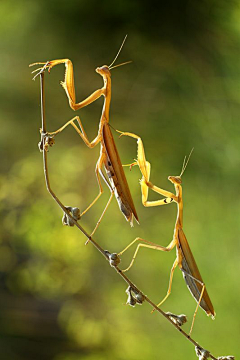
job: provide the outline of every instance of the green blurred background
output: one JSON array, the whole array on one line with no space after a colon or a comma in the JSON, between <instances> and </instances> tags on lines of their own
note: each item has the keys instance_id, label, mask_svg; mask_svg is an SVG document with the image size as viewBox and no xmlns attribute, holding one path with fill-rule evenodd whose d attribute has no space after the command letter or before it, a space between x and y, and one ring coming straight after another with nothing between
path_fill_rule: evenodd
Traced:
<instances>
[{"instance_id":1,"label":"green blurred background","mask_svg":"<svg viewBox=\"0 0 240 360\"><path fill-rule=\"evenodd\" d=\"M147 157L152 165L151 181L157 185L172 191L174 186L167 181L167 175L179 175L184 157L194 147L194 152L183 178L184 204L184 229L206 284L217 314L214 322L199 310L192 337L216 356L231 354L239 355L240 312L239 299L239 268L240 198L239 192L240 144L240 4L236 1L169 1L162 5L157 1L98 1L94 0L64 1L16 1L2 0L0 4L1 64L0 72L1 166L0 182L1 216L0 273L1 277L0 300L0 360L98 360L114 358L120 360L165 359L195 359L194 349L160 314L150 314L151 308L146 304L132 308L126 306L125 284L91 245L84 246L85 238L76 228L66 228L61 225L61 211L46 192L42 168L42 157L38 150L40 120L39 79L33 82L28 63L69 57L74 63L77 100L80 101L102 85L102 78L93 70L98 66L111 63L125 35L129 35L117 63L130 60L134 63L112 70L112 98L110 123L119 130L134 132L143 138ZM98 188L94 171L100 148L89 150L71 127L57 137L56 144L49 152L49 168L52 187L64 204L85 209L97 194ZM120 252L136 235L166 246L172 238L176 214L176 205L145 209L141 203L138 168L134 168L131 173L125 169L141 224L130 229L114 199L95 236L103 248L113 252ZM175 257L175 251L167 254L147 249L141 250L134 266L129 272L129 276L153 301L158 302L164 297L168 286L169 272ZM63 79L64 65L53 68L50 76L46 74L46 112L49 131L57 129L73 116L64 92L58 82ZM187 288L180 272L175 270L172 293L162 310L187 314L190 320L196 305ZM102 99L78 112L91 140L96 136L102 105ZM109 197L109 191L104 184L105 192L100 200L82 219L81 223L88 232L93 229ZM136 142L132 139L115 137L124 164L136 157ZM134 249L122 257L122 269L128 265ZM158 199L153 193L149 199Z\"/></svg>"}]
</instances>

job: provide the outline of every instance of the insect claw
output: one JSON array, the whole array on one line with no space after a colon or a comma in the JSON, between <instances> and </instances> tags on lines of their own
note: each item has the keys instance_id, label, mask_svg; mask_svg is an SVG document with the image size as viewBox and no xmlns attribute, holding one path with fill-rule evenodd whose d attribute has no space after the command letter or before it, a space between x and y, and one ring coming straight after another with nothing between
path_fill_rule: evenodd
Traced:
<instances>
[{"instance_id":1,"label":"insect claw","mask_svg":"<svg viewBox=\"0 0 240 360\"><path fill-rule=\"evenodd\" d=\"M131 171L133 167L137 165L137 161L135 158L134 161L132 164L131 163L129 167L130 171Z\"/></svg>"},{"instance_id":2,"label":"insect claw","mask_svg":"<svg viewBox=\"0 0 240 360\"><path fill-rule=\"evenodd\" d=\"M43 64L45 65L41 67L32 71L32 73L38 72L37 73L33 78L32 80L34 80L35 82L36 77L40 75L42 73L48 68L48 72L50 72L50 62L48 61L44 63L38 62L40 63L35 63L28 65L31 66L37 65L42 64Z\"/></svg>"},{"instance_id":3,"label":"insect claw","mask_svg":"<svg viewBox=\"0 0 240 360\"><path fill-rule=\"evenodd\" d=\"M37 65L43 65L47 63L45 62L37 62L29 64L29 68L30 67Z\"/></svg>"},{"instance_id":4,"label":"insect claw","mask_svg":"<svg viewBox=\"0 0 240 360\"><path fill-rule=\"evenodd\" d=\"M43 68L38 68L36 69L31 72L32 74L40 70L41 69Z\"/></svg>"}]
</instances>

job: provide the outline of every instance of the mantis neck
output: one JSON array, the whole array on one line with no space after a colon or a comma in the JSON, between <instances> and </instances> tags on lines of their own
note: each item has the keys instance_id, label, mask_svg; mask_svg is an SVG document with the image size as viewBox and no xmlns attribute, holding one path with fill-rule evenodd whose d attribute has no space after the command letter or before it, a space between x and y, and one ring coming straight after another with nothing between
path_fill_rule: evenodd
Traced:
<instances>
[{"instance_id":1,"label":"mantis neck","mask_svg":"<svg viewBox=\"0 0 240 360\"><path fill-rule=\"evenodd\" d=\"M111 99L111 79L110 77L106 77L104 80L104 103L102 113L102 120L108 122L109 122L109 115Z\"/></svg>"},{"instance_id":2,"label":"mantis neck","mask_svg":"<svg viewBox=\"0 0 240 360\"><path fill-rule=\"evenodd\" d=\"M177 216L176 225L180 228L184 227L183 226L183 204L182 193L182 189L181 185L177 184L179 185L175 185L176 193L177 198L178 196L178 212Z\"/></svg>"}]
</instances>

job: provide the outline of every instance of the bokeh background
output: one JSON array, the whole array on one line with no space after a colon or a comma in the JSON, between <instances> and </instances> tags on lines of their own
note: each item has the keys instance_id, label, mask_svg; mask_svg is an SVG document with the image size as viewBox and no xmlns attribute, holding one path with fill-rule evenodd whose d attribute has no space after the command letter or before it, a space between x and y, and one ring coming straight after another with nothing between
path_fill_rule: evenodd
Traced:
<instances>
[{"instance_id":1,"label":"bokeh background","mask_svg":"<svg viewBox=\"0 0 240 360\"><path fill-rule=\"evenodd\" d=\"M117 63L132 60L132 64L112 70L111 124L115 129L138 133L143 139L147 157L152 164L151 181L156 184L171 191L174 187L167 181L167 175L179 175L184 157L194 146L194 152L183 178L184 204L184 229L206 284L217 314L214 322L200 309L192 336L216 356L231 354L239 356L240 307L239 303L240 211L239 181L240 177L240 7L238 1L169 1L162 4L157 1L57 0L19 1L0 0L1 63L0 72L1 169L0 180L1 215L0 272L0 360L100 360L104 359L133 360L168 358L173 359L195 359L194 348L158 314L150 314L151 308L146 304L132 308L126 306L125 284L91 245L84 246L85 238L77 229L63 227L61 223L61 211L46 192L42 168L42 157L38 150L40 119L39 79L33 82L28 63L69 57L74 63L77 97L78 102L103 85L102 78L93 70L98 66L111 63L125 35L129 35ZM100 148L89 150L71 127L56 138L56 144L49 152L49 168L52 187L64 204L85 209L98 192L94 171ZM105 248L112 252L119 252L137 236L165 245L171 241L176 215L176 205L145 209L141 203L138 168L126 172L141 224L131 229L120 212L114 199L94 238ZM168 286L169 272L175 257L175 250L168 254L146 249L141 250L134 266L129 272L129 276L153 301L158 302L164 297ZM63 79L64 69L62 65L53 69L50 75L46 74L46 113L49 131L57 129L73 116L64 92L58 82ZM186 287L180 271L175 271L172 294L161 309L168 311L187 314L190 320L196 305ZM102 99L78 112L90 139L96 137L102 104ZM93 229L109 197L109 191L104 184L105 192L99 201L80 221L87 232ZM136 142L129 138L118 139L116 134L116 141L123 163L130 163L136 156ZM128 265L134 249L122 256L122 269ZM149 199L158 199L153 193Z\"/></svg>"}]
</instances>

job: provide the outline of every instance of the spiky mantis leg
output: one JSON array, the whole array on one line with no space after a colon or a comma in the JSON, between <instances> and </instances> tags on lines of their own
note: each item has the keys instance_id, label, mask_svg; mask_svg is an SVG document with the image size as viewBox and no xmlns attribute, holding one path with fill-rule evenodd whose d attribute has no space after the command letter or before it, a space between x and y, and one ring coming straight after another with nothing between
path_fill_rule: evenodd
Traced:
<instances>
[{"instance_id":1,"label":"spiky mantis leg","mask_svg":"<svg viewBox=\"0 0 240 360\"><path fill-rule=\"evenodd\" d=\"M55 60L43 62L38 62L31 64L30 65L30 66L39 65L43 65L43 66L33 71L38 73L34 76L34 79L40 74L47 69L48 69L48 73L55 66L61 64L65 64L65 74L64 81L60 82L65 91L68 98L70 107L74 110L77 110L86 106L98 99L100 96L105 94L105 89L104 87L93 92L92 94L82 101L78 103L76 103L75 87L74 82L74 78L73 65L70 59L60 59L56 60Z\"/></svg>"},{"instance_id":2,"label":"spiky mantis leg","mask_svg":"<svg viewBox=\"0 0 240 360\"><path fill-rule=\"evenodd\" d=\"M154 185L149 181L150 177L150 173L151 167L150 163L146 159L142 139L138 136L132 133L126 132L122 132L117 130L121 135L119 136L128 136L137 139L138 150L138 154L137 159L131 166L138 165L140 170L142 174L142 178L140 182L142 194L142 202L145 207L149 207L163 205L171 203L173 201L177 202L177 196L170 192L160 188ZM155 192L164 196L166 198L161 200L153 201L148 201L148 192L149 188Z\"/></svg>"}]
</instances>

